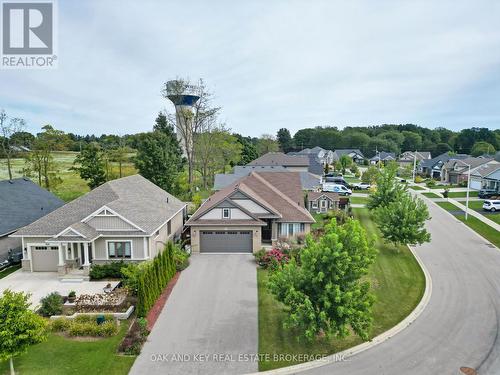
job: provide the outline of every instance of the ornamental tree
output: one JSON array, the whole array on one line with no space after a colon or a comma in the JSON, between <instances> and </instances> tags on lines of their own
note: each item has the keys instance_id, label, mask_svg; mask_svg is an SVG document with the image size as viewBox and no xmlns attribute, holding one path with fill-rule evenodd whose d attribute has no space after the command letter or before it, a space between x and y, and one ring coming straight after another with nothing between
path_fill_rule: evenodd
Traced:
<instances>
[{"instance_id":1,"label":"ornamental tree","mask_svg":"<svg viewBox=\"0 0 500 375\"><path fill-rule=\"evenodd\" d=\"M7 289L0 298L0 360L10 359L10 367L11 375L14 374L13 357L25 353L30 345L40 343L46 339L46 321L29 309L31 303L28 302L29 295L22 292L17 293Z\"/></svg>"},{"instance_id":2,"label":"ornamental tree","mask_svg":"<svg viewBox=\"0 0 500 375\"><path fill-rule=\"evenodd\" d=\"M375 220L385 240L391 242L395 245L402 244L420 244L430 241L430 235L425 228L425 223L430 217L427 207L421 199L406 192L398 197L398 199L386 205L378 207L374 213Z\"/></svg>"},{"instance_id":3,"label":"ornamental tree","mask_svg":"<svg viewBox=\"0 0 500 375\"><path fill-rule=\"evenodd\" d=\"M398 167L396 163L390 163L378 173L375 178L376 186L376 191L371 194L367 206L371 210L378 208L380 206L385 206L397 200L399 196L407 192L407 187L396 180Z\"/></svg>"},{"instance_id":4,"label":"ornamental tree","mask_svg":"<svg viewBox=\"0 0 500 375\"><path fill-rule=\"evenodd\" d=\"M316 241L312 236L307 236L305 247L301 251L301 265L293 259L287 264L272 273L267 287L285 307L288 314L284 328L297 328L307 340L312 340L320 334L324 334L328 337L332 335L341 338L347 336L352 331L364 340L368 339L372 321L372 306L375 298L370 292L370 284L366 279L362 280L377 255L372 240L368 240L366 233L357 220L349 219L342 227L333 220L326 226L324 235Z\"/></svg>"}]
</instances>

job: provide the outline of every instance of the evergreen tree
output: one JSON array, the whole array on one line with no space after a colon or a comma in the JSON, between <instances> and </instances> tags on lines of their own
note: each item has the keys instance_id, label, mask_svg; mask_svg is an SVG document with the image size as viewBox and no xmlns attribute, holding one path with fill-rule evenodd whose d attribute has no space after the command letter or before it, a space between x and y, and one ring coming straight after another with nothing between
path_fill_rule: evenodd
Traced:
<instances>
[{"instance_id":1,"label":"evergreen tree","mask_svg":"<svg viewBox=\"0 0 500 375\"><path fill-rule=\"evenodd\" d=\"M78 172L81 178L87 181L88 186L93 189L106 182L106 171L104 157L104 152L97 143L91 143L85 147L75 159L72 169Z\"/></svg>"}]
</instances>

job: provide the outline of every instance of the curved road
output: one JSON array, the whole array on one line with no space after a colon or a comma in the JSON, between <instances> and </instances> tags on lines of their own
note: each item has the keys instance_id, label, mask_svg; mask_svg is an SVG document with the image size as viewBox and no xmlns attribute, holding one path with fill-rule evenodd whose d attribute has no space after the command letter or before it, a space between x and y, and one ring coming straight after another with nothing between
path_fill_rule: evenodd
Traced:
<instances>
[{"instance_id":1,"label":"curved road","mask_svg":"<svg viewBox=\"0 0 500 375\"><path fill-rule=\"evenodd\" d=\"M432 295L427 307L413 324L395 336L372 348L351 357L344 361L330 364L303 372L303 374L323 374L362 375L384 374L388 375L425 374L459 374L461 366L475 368L480 375L493 374L500 374L500 251L478 236L465 225L434 204L427 201L432 218L427 225L432 237L431 242L417 248L417 253L427 268L432 278Z\"/></svg>"}]
</instances>

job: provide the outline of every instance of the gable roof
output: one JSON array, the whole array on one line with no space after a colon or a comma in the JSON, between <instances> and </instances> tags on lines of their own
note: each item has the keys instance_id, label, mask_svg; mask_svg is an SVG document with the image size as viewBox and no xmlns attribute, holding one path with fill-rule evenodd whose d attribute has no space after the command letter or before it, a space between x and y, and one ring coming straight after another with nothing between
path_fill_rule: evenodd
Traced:
<instances>
[{"instance_id":1,"label":"gable roof","mask_svg":"<svg viewBox=\"0 0 500 375\"><path fill-rule=\"evenodd\" d=\"M258 172L289 172L289 170L282 166L253 166L247 165L245 166L235 166L233 169L233 173L229 174L216 174L214 180L214 190L220 190L231 184L232 184L242 177L246 176L255 171ZM321 185L321 178L317 175L310 172L300 171L302 172L296 172L300 174L300 178L303 190L312 190ZM312 169L316 170L316 166Z\"/></svg>"},{"instance_id":2,"label":"gable roof","mask_svg":"<svg viewBox=\"0 0 500 375\"><path fill-rule=\"evenodd\" d=\"M438 162L442 162L444 163L453 158L454 159L464 159L468 157L468 155L464 154L459 154L451 155L447 152L444 153L434 158L422 161L421 166L424 168L433 168Z\"/></svg>"},{"instance_id":3,"label":"gable roof","mask_svg":"<svg viewBox=\"0 0 500 375\"><path fill-rule=\"evenodd\" d=\"M461 173L468 170L470 164L470 168L473 169L485 164L486 164L491 162L495 160L491 158L481 158L469 157L471 158L457 159L451 159L446 162L443 166L444 169L452 169L449 173ZM454 170L456 166L459 169Z\"/></svg>"},{"instance_id":4,"label":"gable roof","mask_svg":"<svg viewBox=\"0 0 500 375\"><path fill-rule=\"evenodd\" d=\"M343 155L348 155L351 153L355 153L364 158L364 156L362 152L358 149L338 149L334 151L334 157L339 158Z\"/></svg>"},{"instance_id":5,"label":"gable roof","mask_svg":"<svg viewBox=\"0 0 500 375\"><path fill-rule=\"evenodd\" d=\"M498 164L490 164L481 166L478 168L473 172L471 174L475 176L486 177L500 170L500 163L496 163Z\"/></svg>"},{"instance_id":6,"label":"gable roof","mask_svg":"<svg viewBox=\"0 0 500 375\"><path fill-rule=\"evenodd\" d=\"M249 163L246 165L255 166L273 166L296 167L309 167L309 158L306 156L292 155L288 155L281 152L270 152L265 154Z\"/></svg>"},{"instance_id":7,"label":"gable roof","mask_svg":"<svg viewBox=\"0 0 500 375\"><path fill-rule=\"evenodd\" d=\"M308 201L314 201L318 199L323 196L327 197L328 198L333 201L340 201L340 197L338 193L330 192L310 192L308 195Z\"/></svg>"},{"instance_id":8,"label":"gable roof","mask_svg":"<svg viewBox=\"0 0 500 375\"><path fill-rule=\"evenodd\" d=\"M396 158L395 153L391 152L388 152L382 151L370 159L372 161L377 161L382 160L380 161L395 160Z\"/></svg>"},{"instance_id":9,"label":"gable roof","mask_svg":"<svg viewBox=\"0 0 500 375\"><path fill-rule=\"evenodd\" d=\"M145 235L151 235L165 222L185 206L185 204L173 196L140 175L134 175L110 181L98 187L86 194L70 202L29 225L18 230L14 235L40 235L55 236L70 226L77 231L82 230L85 225L82 221L105 206L117 213L143 230ZM93 236L94 232L88 232L88 236ZM81 234L87 237L85 233Z\"/></svg>"},{"instance_id":10,"label":"gable roof","mask_svg":"<svg viewBox=\"0 0 500 375\"><path fill-rule=\"evenodd\" d=\"M27 178L19 178L17 179L0 181L0 237L12 232L35 221L41 217L64 205L63 201L48 191L42 188Z\"/></svg>"},{"instance_id":11,"label":"gable roof","mask_svg":"<svg viewBox=\"0 0 500 375\"><path fill-rule=\"evenodd\" d=\"M299 172L253 172L246 176L242 177L230 185L210 196L200 207L185 225L192 225L206 222L201 217L227 198L231 199L231 196L237 192L242 193L258 204L272 212L276 213L279 217L278 221L283 222L314 222L314 220L308 211L304 207L302 191ZM220 222L225 224L231 221L227 220L220 220ZM258 219L255 214L253 216Z\"/></svg>"},{"instance_id":12,"label":"gable roof","mask_svg":"<svg viewBox=\"0 0 500 375\"><path fill-rule=\"evenodd\" d=\"M428 160L431 159L431 153L427 151L417 151L416 154L415 153L415 151L404 151L400 156L399 160L404 161L413 161L414 157L414 155L416 155L416 159L420 161L424 160Z\"/></svg>"}]
</instances>

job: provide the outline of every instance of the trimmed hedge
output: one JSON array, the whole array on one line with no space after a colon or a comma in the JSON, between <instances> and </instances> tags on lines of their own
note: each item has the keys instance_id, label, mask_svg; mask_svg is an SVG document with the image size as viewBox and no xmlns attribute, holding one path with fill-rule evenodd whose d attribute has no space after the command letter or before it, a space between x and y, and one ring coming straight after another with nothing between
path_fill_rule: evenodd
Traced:
<instances>
[{"instance_id":1,"label":"trimmed hedge","mask_svg":"<svg viewBox=\"0 0 500 375\"><path fill-rule=\"evenodd\" d=\"M107 264L97 265L93 265L90 270L89 275L92 280L99 280L109 278L117 279L121 279L123 276L121 269L128 265L123 261L116 262L112 262Z\"/></svg>"},{"instance_id":2,"label":"trimmed hedge","mask_svg":"<svg viewBox=\"0 0 500 375\"><path fill-rule=\"evenodd\" d=\"M137 293L138 297L137 306L137 315L140 317L145 317L176 272L176 267L174 259L174 249L175 245L171 242L168 242L163 252L157 255L152 261L145 264L140 267L140 272L138 276L138 288Z\"/></svg>"}]
</instances>

